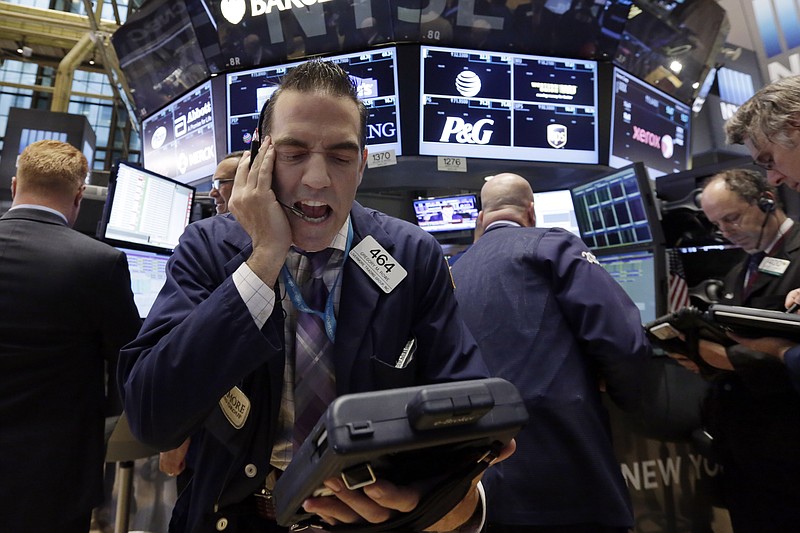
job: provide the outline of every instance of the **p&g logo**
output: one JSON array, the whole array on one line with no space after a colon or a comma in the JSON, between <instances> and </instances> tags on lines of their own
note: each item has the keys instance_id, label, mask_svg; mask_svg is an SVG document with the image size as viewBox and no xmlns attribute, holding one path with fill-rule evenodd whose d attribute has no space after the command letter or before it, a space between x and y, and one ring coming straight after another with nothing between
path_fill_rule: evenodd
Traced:
<instances>
[{"instance_id":1,"label":"p&g logo","mask_svg":"<svg viewBox=\"0 0 800 533\"><path fill-rule=\"evenodd\" d=\"M490 119L483 119L479 120L473 125L458 117L447 117L439 142L450 142L451 135L455 134L455 138L458 143L465 144L475 144L484 145L490 142L493 130L483 129L494 124L494 120Z\"/></svg>"}]
</instances>

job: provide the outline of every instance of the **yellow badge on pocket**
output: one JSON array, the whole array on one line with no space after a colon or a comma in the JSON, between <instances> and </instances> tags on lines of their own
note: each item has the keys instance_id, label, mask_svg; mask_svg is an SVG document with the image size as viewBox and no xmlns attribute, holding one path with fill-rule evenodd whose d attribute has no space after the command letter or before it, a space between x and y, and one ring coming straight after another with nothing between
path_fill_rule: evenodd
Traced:
<instances>
[{"instance_id":1,"label":"yellow badge on pocket","mask_svg":"<svg viewBox=\"0 0 800 533\"><path fill-rule=\"evenodd\" d=\"M247 397L238 387L234 386L228 393L220 399L219 404L222 411L231 424L237 429L241 429L245 423L250 411L250 401Z\"/></svg>"}]
</instances>

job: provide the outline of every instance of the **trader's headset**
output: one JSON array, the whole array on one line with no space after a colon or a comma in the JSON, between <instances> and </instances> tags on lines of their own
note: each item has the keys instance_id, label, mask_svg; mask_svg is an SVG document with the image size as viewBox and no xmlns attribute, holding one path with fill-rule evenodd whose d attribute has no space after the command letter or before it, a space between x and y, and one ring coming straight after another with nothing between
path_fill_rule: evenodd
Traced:
<instances>
[{"instance_id":1,"label":"trader's headset","mask_svg":"<svg viewBox=\"0 0 800 533\"><path fill-rule=\"evenodd\" d=\"M758 206L761 211L768 215L776 209L776 204L775 200L765 193L759 199L757 203Z\"/></svg>"}]
</instances>

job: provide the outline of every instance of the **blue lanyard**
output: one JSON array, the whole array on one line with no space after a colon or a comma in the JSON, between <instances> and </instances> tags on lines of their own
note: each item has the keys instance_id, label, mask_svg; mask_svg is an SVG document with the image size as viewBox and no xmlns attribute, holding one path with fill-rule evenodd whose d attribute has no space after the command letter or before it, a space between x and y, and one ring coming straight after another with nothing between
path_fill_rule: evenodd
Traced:
<instances>
[{"instance_id":1,"label":"blue lanyard","mask_svg":"<svg viewBox=\"0 0 800 533\"><path fill-rule=\"evenodd\" d=\"M353 236L352 220L348 222L348 230L342 268L339 272L327 298L325 309L324 313L310 308L305 302L298 286L285 264L281 270L281 276L293 305L300 312L311 313L321 318L324 322L326 334L331 342L335 342L336 322L334 307L334 294L337 286L341 279L342 273L351 247Z\"/></svg>"}]
</instances>

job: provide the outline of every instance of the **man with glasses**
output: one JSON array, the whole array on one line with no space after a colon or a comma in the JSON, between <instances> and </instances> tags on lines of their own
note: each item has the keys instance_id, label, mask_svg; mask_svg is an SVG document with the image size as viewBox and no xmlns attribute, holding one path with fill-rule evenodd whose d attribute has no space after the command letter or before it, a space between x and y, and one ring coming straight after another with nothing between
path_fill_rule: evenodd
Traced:
<instances>
[{"instance_id":1,"label":"man with glasses","mask_svg":"<svg viewBox=\"0 0 800 533\"><path fill-rule=\"evenodd\" d=\"M723 466L719 478L723 501L729 510L735 532L779 532L791 530L800 520L800 461L796 451L800 443L800 396L792 388L784 367L778 359L735 345L727 349L719 344L701 340L697 348L704 361L718 371L710 378L710 387L703 405L703 422L713 459ZM786 294L793 288L800 286L800 233L797 226L783 211L778 203L777 190L756 170L732 169L713 176L703 188L701 199L702 210L727 240L747 251L747 257L734 267L725 278L720 303L783 311ZM681 355L669 354L684 366L697 372L699 367Z\"/></svg>"},{"instance_id":2,"label":"man with glasses","mask_svg":"<svg viewBox=\"0 0 800 533\"><path fill-rule=\"evenodd\" d=\"M212 178L212 188L209 194L215 201L217 215L228 213L228 202L232 192L234 179L239 160L245 151L237 151L226 155L218 165Z\"/></svg>"}]
</instances>

